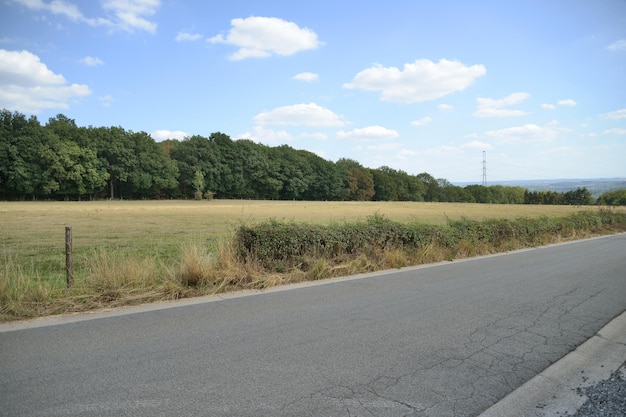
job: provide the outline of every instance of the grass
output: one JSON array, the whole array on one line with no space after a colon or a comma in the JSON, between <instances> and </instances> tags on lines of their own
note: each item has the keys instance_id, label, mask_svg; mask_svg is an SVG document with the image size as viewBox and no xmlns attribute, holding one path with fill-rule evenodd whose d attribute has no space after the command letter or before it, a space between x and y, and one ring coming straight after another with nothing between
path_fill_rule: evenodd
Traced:
<instances>
[{"instance_id":1,"label":"grass","mask_svg":"<svg viewBox=\"0 0 626 417\"><path fill-rule=\"evenodd\" d=\"M442 225L451 220L559 216L579 211L579 207L553 206L380 202L306 202L216 200L212 201L144 201L54 202L0 202L0 321L167 299L172 299L244 288L260 288L289 282L344 275L387 267L392 268L412 263L438 260L437 248L427 248L412 260L392 250L386 252L376 264L366 257L334 262L312 258L307 260L304 268L269 272L253 262L241 263L228 243L235 229L243 224L253 224L271 219L325 225L341 222L363 221L374 213L399 222L415 222ZM65 288L64 233L69 224L73 230L75 286L71 291ZM467 256L475 254L476 248L467 244Z\"/></svg>"}]
</instances>

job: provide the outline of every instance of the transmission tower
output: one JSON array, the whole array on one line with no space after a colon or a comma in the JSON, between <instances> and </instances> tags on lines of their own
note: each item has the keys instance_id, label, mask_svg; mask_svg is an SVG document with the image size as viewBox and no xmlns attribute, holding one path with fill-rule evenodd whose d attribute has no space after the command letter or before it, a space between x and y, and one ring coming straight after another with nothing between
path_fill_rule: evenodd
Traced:
<instances>
[{"instance_id":1,"label":"transmission tower","mask_svg":"<svg viewBox=\"0 0 626 417\"><path fill-rule=\"evenodd\" d=\"M487 186L487 170L486 165L487 167L486 156L486 151L483 151L483 165L482 184L483 186Z\"/></svg>"}]
</instances>

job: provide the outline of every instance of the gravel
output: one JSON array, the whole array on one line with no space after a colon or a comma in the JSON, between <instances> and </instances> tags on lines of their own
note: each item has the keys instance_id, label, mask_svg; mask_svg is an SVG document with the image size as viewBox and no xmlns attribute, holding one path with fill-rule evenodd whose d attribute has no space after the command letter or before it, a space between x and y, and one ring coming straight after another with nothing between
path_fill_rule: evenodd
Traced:
<instances>
[{"instance_id":1,"label":"gravel","mask_svg":"<svg viewBox=\"0 0 626 417\"><path fill-rule=\"evenodd\" d=\"M598 382L596 385L585 388L578 388L577 391L580 396L587 396L588 400L584 404L573 417L626 417L626 364L617 371L613 373L609 379Z\"/></svg>"}]
</instances>

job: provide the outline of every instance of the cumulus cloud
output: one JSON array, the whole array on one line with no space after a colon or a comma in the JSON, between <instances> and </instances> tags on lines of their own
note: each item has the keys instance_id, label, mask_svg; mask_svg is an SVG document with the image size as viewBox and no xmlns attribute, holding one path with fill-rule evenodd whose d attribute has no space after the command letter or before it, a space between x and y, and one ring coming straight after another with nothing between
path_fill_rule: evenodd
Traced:
<instances>
[{"instance_id":1,"label":"cumulus cloud","mask_svg":"<svg viewBox=\"0 0 626 417\"><path fill-rule=\"evenodd\" d=\"M346 140L361 141L374 141L394 139L400 135L397 131L385 128L381 126L370 126L368 127L354 129L350 131L345 131L341 130L337 132L337 138Z\"/></svg>"},{"instance_id":2,"label":"cumulus cloud","mask_svg":"<svg viewBox=\"0 0 626 417\"><path fill-rule=\"evenodd\" d=\"M202 35L200 34L185 32L179 32L176 37L175 40L178 42L190 41L194 41L198 40L202 38Z\"/></svg>"},{"instance_id":3,"label":"cumulus cloud","mask_svg":"<svg viewBox=\"0 0 626 417\"><path fill-rule=\"evenodd\" d=\"M626 39L621 39L623 40L617 40L607 47L608 49L613 51L626 50Z\"/></svg>"},{"instance_id":4,"label":"cumulus cloud","mask_svg":"<svg viewBox=\"0 0 626 417\"><path fill-rule=\"evenodd\" d=\"M190 136L188 133L180 130L173 131L167 130L157 130L149 134L154 140L159 141L170 139L182 140Z\"/></svg>"},{"instance_id":5,"label":"cumulus cloud","mask_svg":"<svg viewBox=\"0 0 626 417\"><path fill-rule=\"evenodd\" d=\"M424 126L432 121L432 118L428 116L418 120L411 121L410 124L414 126Z\"/></svg>"},{"instance_id":6,"label":"cumulus cloud","mask_svg":"<svg viewBox=\"0 0 626 417\"><path fill-rule=\"evenodd\" d=\"M387 67L377 64L356 74L352 82L344 84L343 88L370 91L378 91L382 94L380 100L405 103L412 103L433 100L464 89L473 83L475 79L486 74L486 68L482 65L466 66L460 62L441 59L437 64L425 58L414 62L405 64L402 70L395 67Z\"/></svg>"},{"instance_id":7,"label":"cumulus cloud","mask_svg":"<svg viewBox=\"0 0 626 417\"><path fill-rule=\"evenodd\" d=\"M27 113L38 113L44 109L67 109L69 100L90 95L91 91L87 85L77 84L69 84L62 75L56 74L40 61L39 57L27 51L11 51L0 49L0 107Z\"/></svg>"},{"instance_id":8,"label":"cumulus cloud","mask_svg":"<svg viewBox=\"0 0 626 417\"><path fill-rule=\"evenodd\" d=\"M544 103L541 107L545 109L552 110L556 109L554 108L556 107L552 104Z\"/></svg>"},{"instance_id":9,"label":"cumulus cloud","mask_svg":"<svg viewBox=\"0 0 626 417\"><path fill-rule=\"evenodd\" d=\"M94 18L86 17L76 5L70 2L62 0L53 0L48 2L43 0L12 0L33 11L41 11L63 16L77 23L84 23L93 26L100 26L132 32L135 30L144 30L150 33L156 33L157 23L150 21L147 17L154 15L160 6L161 0L102 0L102 8L108 13L106 17L96 17Z\"/></svg>"},{"instance_id":10,"label":"cumulus cloud","mask_svg":"<svg viewBox=\"0 0 626 417\"><path fill-rule=\"evenodd\" d=\"M576 101L572 99L567 99L565 100L559 100L557 103L562 106L576 106Z\"/></svg>"},{"instance_id":11,"label":"cumulus cloud","mask_svg":"<svg viewBox=\"0 0 626 417\"><path fill-rule=\"evenodd\" d=\"M438 109L442 111L450 111L454 110L454 106L447 104L440 104L439 106L438 104Z\"/></svg>"},{"instance_id":12,"label":"cumulus cloud","mask_svg":"<svg viewBox=\"0 0 626 417\"><path fill-rule=\"evenodd\" d=\"M278 107L269 111L260 113L252 118L255 123L261 125L300 125L312 127L335 127L347 125L347 123L342 116L338 115L330 110L314 103L300 104Z\"/></svg>"},{"instance_id":13,"label":"cumulus cloud","mask_svg":"<svg viewBox=\"0 0 626 417\"><path fill-rule=\"evenodd\" d=\"M303 81L310 82L315 81L319 78L318 74L310 72L305 72L297 74L293 77L293 79Z\"/></svg>"},{"instance_id":14,"label":"cumulus cloud","mask_svg":"<svg viewBox=\"0 0 626 417\"><path fill-rule=\"evenodd\" d=\"M522 92L513 93L506 97L498 100L489 98L477 98L478 109L473 114L474 116L487 118L488 117L501 117L522 116L528 114L527 112L520 110L506 108L518 104L529 98L530 94Z\"/></svg>"},{"instance_id":15,"label":"cumulus cloud","mask_svg":"<svg viewBox=\"0 0 626 417\"><path fill-rule=\"evenodd\" d=\"M604 119L617 120L626 118L626 108L618 110L614 111L613 111L600 115L600 117Z\"/></svg>"},{"instance_id":16,"label":"cumulus cloud","mask_svg":"<svg viewBox=\"0 0 626 417\"><path fill-rule=\"evenodd\" d=\"M211 44L221 43L233 45L240 49L229 57L233 60L242 60L248 58L260 58L274 55L288 56L304 50L314 49L320 46L316 33L308 28L301 28L295 23L272 17L250 17L248 18L239 18L231 20L232 27L226 36L220 34L208 39Z\"/></svg>"},{"instance_id":17,"label":"cumulus cloud","mask_svg":"<svg viewBox=\"0 0 626 417\"><path fill-rule=\"evenodd\" d=\"M255 126L252 132L246 132L242 134L238 135L238 139L249 139L255 142L270 145L282 144L294 140L293 136L287 132L283 130L276 130L268 128L261 126Z\"/></svg>"},{"instance_id":18,"label":"cumulus cloud","mask_svg":"<svg viewBox=\"0 0 626 417\"><path fill-rule=\"evenodd\" d=\"M500 143L531 143L548 142L554 140L559 132L551 127L542 127L535 124L524 124L523 126L519 126L497 130L488 131L483 135L489 138L495 140Z\"/></svg>"},{"instance_id":19,"label":"cumulus cloud","mask_svg":"<svg viewBox=\"0 0 626 417\"><path fill-rule=\"evenodd\" d=\"M90 66L97 66L104 65L104 63L100 58L96 57L88 56L84 56L86 57L81 58L80 61L83 65Z\"/></svg>"}]
</instances>

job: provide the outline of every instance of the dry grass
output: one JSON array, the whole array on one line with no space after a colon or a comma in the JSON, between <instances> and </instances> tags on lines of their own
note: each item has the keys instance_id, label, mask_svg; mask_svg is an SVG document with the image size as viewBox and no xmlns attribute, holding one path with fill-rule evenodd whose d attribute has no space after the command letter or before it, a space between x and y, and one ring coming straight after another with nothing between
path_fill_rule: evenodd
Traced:
<instances>
[{"instance_id":1,"label":"dry grass","mask_svg":"<svg viewBox=\"0 0 626 417\"><path fill-rule=\"evenodd\" d=\"M321 259L308 259L306 267L269 274L253 261L242 263L237 260L228 240L236 226L271 219L321 224L362 220L375 213L397 221L418 221L424 223L443 224L449 219L471 219L564 216L581 208L568 206L495 205L472 204L379 202L307 202L215 200L209 201L137 201L59 202L0 202L0 321L13 319L170 299L249 288L261 288L291 282L316 279L443 260L450 256L433 247L427 247L409 259L397 250L380 253L376 261L364 256L331 263ZM64 229L67 224L73 227L75 286L70 290L65 289ZM466 245L457 256L471 256L487 252L491 249Z\"/></svg>"}]
</instances>

